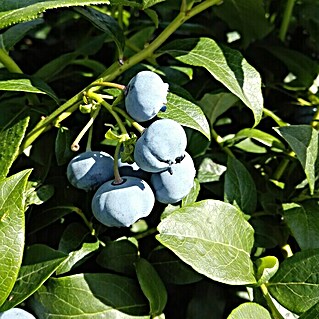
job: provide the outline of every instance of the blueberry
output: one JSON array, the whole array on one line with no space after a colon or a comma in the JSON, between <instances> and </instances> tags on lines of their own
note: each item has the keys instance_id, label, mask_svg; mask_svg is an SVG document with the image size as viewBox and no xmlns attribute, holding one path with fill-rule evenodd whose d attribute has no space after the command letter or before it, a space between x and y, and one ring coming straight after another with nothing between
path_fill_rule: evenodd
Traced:
<instances>
[{"instance_id":1,"label":"blueberry","mask_svg":"<svg viewBox=\"0 0 319 319\"><path fill-rule=\"evenodd\" d=\"M159 75L153 72L149 71L142 71L132 78L127 87L126 93L125 104L126 110L129 115L134 119L139 122L143 122L154 118L167 102L168 84L163 82Z\"/></svg>"},{"instance_id":2,"label":"blueberry","mask_svg":"<svg viewBox=\"0 0 319 319\"><path fill-rule=\"evenodd\" d=\"M186 151L183 159L170 167L170 169L156 174L152 174L151 179L151 183L155 192L155 198L160 202L167 204L171 203L175 203L179 201L189 193L193 185L193 183L196 172L193 161L190 155Z\"/></svg>"},{"instance_id":3,"label":"blueberry","mask_svg":"<svg viewBox=\"0 0 319 319\"><path fill-rule=\"evenodd\" d=\"M120 184L115 184L114 181L109 181L103 184L96 192L92 200L92 211L95 218L103 224L110 227L129 227L139 219L148 216L152 210L155 202L155 198L151 187L143 180L137 177L123 176L123 182Z\"/></svg>"},{"instance_id":4,"label":"blueberry","mask_svg":"<svg viewBox=\"0 0 319 319\"><path fill-rule=\"evenodd\" d=\"M113 171L114 162L113 157L108 154L104 152L96 151L88 151L78 155L72 159L68 165L67 170L67 177L69 181L74 187L87 191L94 189L101 185L105 182L113 178L114 170Z\"/></svg>"},{"instance_id":5,"label":"blueberry","mask_svg":"<svg viewBox=\"0 0 319 319\"><path fill-rule=\"evenodd\" d=\"M136 143L134 153L134 157L135 161L140 168L145 171L154 173L163 171L169 168L172 164L176 163L185 152L187 141L186 133L181 125L175 121L170 119L162 119L153 122L143 133Z\"/></svg>"},{"instance_id":6,"label":"blueberry","mask_svg":"<svg viewBox=\"0 0 319 319\"><path fill-rule=\"evenodd\" d=\"M119 172L121 176L127 175L125 176L131 176L140 178L144 180L148 180L150 176L151 175L147 172L141 169L135 162L133 163L123 163L120 158L118 162L119 168Z\"/></svg>"},{"instance_id":7,"label":"blueberry","mask_svg":"<svg viewBox=\"0 0 319 319\"><path fill-rule=\"evenodd\" d=\"M36 319L33 315L26 311L22 309L18 308L12 308L4 312L0 313L0 318L3 319Z\"/></svg>"}]
</instances>

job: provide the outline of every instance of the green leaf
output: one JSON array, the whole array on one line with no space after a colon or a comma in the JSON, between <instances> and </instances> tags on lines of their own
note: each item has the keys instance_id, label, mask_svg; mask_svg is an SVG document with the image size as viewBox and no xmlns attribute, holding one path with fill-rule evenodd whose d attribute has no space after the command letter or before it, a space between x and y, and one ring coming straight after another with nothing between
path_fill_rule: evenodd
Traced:
<instances>
[{"instance_id":1,"label":"green leaf","mask_svg":"<svg viewBox=\"0 0 319 319\"><path fill-rule=\"evenodd\" d=\"M64 231L60 240L59 246L59 250L69 255L68 256L59 267L56 272L57 275L60 275L69 271L80 261L82 261L86 256L95 251L99 248L99 241L87 242L89 238L89 232L87 228L83 225L75 222L68 225Z\"/></svg>"},{"instance_id":2,"label":"green leaf","mask_svg":"<svg viewBox=\"0 0 319 319\"><path fill-rule=\"evenodd\" d=\"M133 243L126 239L111 242L107 242L105 247L101 251L96 260L98 264L104 268L120 273L124 274L131 275L135 274L135 269L134 264L138 259L138 249Z\"/></svg>"},{"instance_id":3,"label":"green leaf","mask_svg":"<svg viewBox=\"0 0 319 319\"><path fill-rule=\"evenodd\" d=\"M297 78L289 84L306 89L310 87L317 76L319 71L319 67L317 62L306 55L298 51L289 49L285 47L267 45L262 48L268 51L286 65L288 69L287 73L290 72Z\"/></svg>"},{"instance_id":4,"label":"green leaf","mask_svg":"<svg viewBox=\"0 0 319 319\"><path fill-rule=\"evenodd\" d=\"M36 19L39 15L47 10L52 9L75 6L81 6L103 4L109 4L109 1L103 0L43 0L29 0L25 1L11 0L3 0L0 5L0 29L16 23L32 20Z\"/></svg>"},{"instance_id":5,"label":"green leaf","mask_svg":"<svg viewBox=\"0 0 319 319\"><path fill-rule=\"evenodd\" d=\"M293 236L302 250L319 248L319 221L318 216L319 204L317 200L309 200L301 203L303 204L291 203L283 204L283 213L284 219L288 226Z\"/></svg>"},{"instance_id":6,"label":"green leaf","mask_svg":"<svg viewBox=\"0 0 319 319\"><path fill-rule=\"evenodd\" d=\"M34 205L40 205L47 201L48 200L53 196L55 191L53 186L51 185L43 185L38 187L34 187L30 184L28 191L27 197L26 200L26 204L27 206Z\"/></svg>"},{"instance_id":7,"label":"green leaf","mask_svg":"<svg viewBox=\"0 0 319 319\"><path fill-rule=\"evenodd\" d=\"M271 147L279 149L284 150L286 149L284 144L277 138L270 134L260 130L252 128L241 129L233 138L227 140L227 143L233 143L243 139L249 138L263 144L268 147Z\"/></svg>"},{"instance_id":8,"label":"green leaf","mask_svg":"<svg viewBox=\"0 0 319 319\"><path fill-rule=\"evenodd\" d=\"M72 138L70 130L67 128L63 126L59 128L55 142L55 154L57 162L58 165L61 166L67 163L74 157L74 153L71 149L70 147L72 143Z\"/></svg>"},{"instance_id":9,"label":"green leaf","mask_svg":"<svg viewBox=\"0 0 319 319\"><path fill-rule=\"evenodd\" d=\"M156 271L152 265L146 259L140 258L135 264L138 281L139 281L142 291L149 301L150 307L150 313L152 316L156 315L160 315L163 311L166 305L167 301L167 292L165 287L161 279Z\"/></svg>"},{"instance_id":10,"label":"green leaf","mask_svg":"<svg viewBox=\"0 0 319 319\"><path fill-rule=\"evenodd\" d=\"M257 196L256 185L249 172L243 164L238 160L232 157L228 157L227 170L225 176L225 192L224 196L226 201L237 206L244 212L248 214L252 214L255 211L257 202Z\"/></svg>"},{"instance_id":11,"label":"green leaf","mask_svg":"<svg viewBox=\"0 0 319 319\"><path fill-rule=\"evenodd\" d=\"M24 249L25 227L24 215L25 207L25 200L24 193L31 170L24 170L0 182L0 266L0 305L2 305L8 296L16 281L22 260L23 251Z\"/></svg>"},{"instance_id":12,"label":"green leaf","mask_svg":"<svg viewBox=\"0 0 319 319\"><path fill-rule=\"evenodd\" d=\"M319 319L319 302L317 303L311 308L300 316L299 319Z\"/></svg>"},{"instance_id":13,"label":"green leaf","mask_svg":"<svg viewBox=\"0 0 319 319\"><path fill-rule=\"evenodd\" d=\"M315 177L315 164L318 154L318 133L315 129L308 125L291 125L289 126L281 127L276 129L283 138L287 141L289 145L296 155L302 166L305 172L308 181L311 195L314 191Z\"/></svg>"},{"instance_id":14,"label":"green leaf","mask_svg":"<svg viewBox=\"0 0 319 319\"><path fill-rule=\"evenodd\" d=\"M142 0L142 9L145 9L150 7L158 3L165 1L166 0Z\"/></svg>"},{"instance_id":15,"label":"green leaf","mask_svg":"<svg viewBox=\"0 0 319 319\"><path fill-rule=\"evenodd\" d=\"M50 319L69 318L85 319L90 318L99 319L110 318L133 319L150 319L146 316L147 310L146 301L144 297L141 293L138 285L135 280L113 274L99 273L86 273L65 277L61 277L56 279L50 278L34 295L31 305L39 319L52 318Z\"/></svg>"},{"instance_id":16,"label":"green leaf","mask_svg":"<svg viewBox=\"0 0 319 319\"><path fill-rule=\"evenodd\" d=\"M224 92L215 94L211 93L208 93L203 96L199 103L208 119L211 125L211 126L215 123L216 119L230 108L234 106L238 101L239 100L237 96L231 93L227 93Z\"/></svg>"},{"instance_id":17,"label":"green leaf","mask_svg":"<svg viewBox=\"0 0 319 319\"><path fill-rule=\"evenodd\" d=\"M193 103L183 98L172 93L169 93L167 97L167 110L164 112L159 112L158 115L159 118L167 118L172 119L178 122L182 125L196 130L200 132L204 135L210 140L210 130L209 125L205 116L203 112L200 107Z\"/></svg>"},{"instance_id":18,"label":"green leaf","mask_svg":"<svg viewBox=\"0 0 319 319\"><path fill-rule=\"evenodd\" d=\"M275 276L274 275L277 271L279 267L279 262L277 258L273 256L268 256L257 259L255 262L256 268L257 266L256 277L258 286L263 284L269 281L271 277Z\"/></svg>"},{"instance_id":19,"label":"green leaf","mask_svg":"<svg viewBox=\"0 0 319 319\"><path fill-rule=\"evenodd\" d=\"M216 281L228 284L252 284L256 282L254 276L253 265L249 255L253 245L253 229L245 219L244 214L235 207L229 204L216 200L205 200L176 210L161 221L157 228L160 234L156 237L162 244L171 250L182 260L191 266L200 273Z\"/></svg>"},{"instance_id":20,"label":"green leaf","mask_svg":"<svg viewBox=\"0 0 319 319\"><path fill-rule=\"evenodd\" d=\"M200 165L198 170L197 177L200 183L205 183L219 181L220 178L227 169L227 167L226 166L215 163L211 158L205 157L202 161Z\"/></svg>"},{"instance_id":21,"label":"green leaf","mask_svg":"<svg viewBox=\"0 0 319 319\"><path fill-rule=\"evenodd\" d=\"M269 312L263 307L256 303L251 302L247 302L242 304L233 310L229 316L228 315L227 319L254 319L259 318L266 319L270 319L272 318Z\"/></svg>"},{"instance_id":22,"label":"green leaf","mask_svg":"<svg viewBox=\"0 0 319 319\"><path fill-rule=\"evenodd\" d=\"M8 51L14 47L14 45L24 38L24 37L29 31L33 29L40 24L41 24L45 21L42 19L38 19L36 20L19 24L12 27L5 31L4 33L0 34L0 48L4 49L4 50Z\"/></svg>"},{"instance_id":23,"label":"green leaf","mask_svg":"<svg viewBox=\"0 0 319 319\"><path fill-rule=\"evenodd\" d=\"M319 279L317 275L318 271L319 255L319 249L307 250L295 253L293 256L283 261L277 273L271 279L267 286L272 296L276 298L279 303L292 312L299 314L308 310L316 304L319 300Z\"/></svg>"},{"instance_id":24,"label":"green leaf","mask_svg":"<svg viewBox=\"0 0 319 319\"><path fill-rule=\"evenodd\" d=\"M199 38L197 39L189 39L177 40L172 42L163 48L162 53L167 53L171 55L181 62L191 65L204 67L219 81L224 85L234 94L244 102L253 112L256 126L261 119L263 108L263 99L261 89L261 78L259 74L243 57L239 52L224 46L219 46L214 40L207 38Z\"/></svg>"},{"instance_id":25,"label":"green leaf","mask_svg":"<svg viewBox=\"0 0 319 319\"><path fill-rule=\"evenodd\" d=\"M66 255L58 251L56 251L47 246L41 244L37 244L27 248L23 259L23 263L20 269L18 277L12 290L10 296L0 309L1 312L16 306L33 294L36 290L40 288L45 281L50 277L59 266L67 257Z\"/></svg>"},{"instance_id":26,"label":"green leaf","mask_svg":"<svg viewBox=\"0 0 319 319\"><path fill-rule=\"evenodd\" d=\"M185 263L169 250L161 246L152 251L149 257L150 261L163 280L168 283L178 285L184 285L194 283L199 281L203 279L203 276L197 272L195 270Z\"/></svg>"},{"instance_id":27,"label":"green leaf","mask_svg":"<svg viewBox=\"0 0 319 319\"><path fill-rule=\"evenodd\" d=\"M150 18L153 22L156 28L158 28L159 22L158 16L155 10L149 9L145 9L144 11ZM160 0L163 1L165 0Z\"/></svg>"},{"instance_id":28,"label":"green leaf","mask_svg":"<svg viewBox=\"0 0 319 319\"><path fill-rule=\"evenodd\" d=\"M0 180L7 176L8 172L9 172L10 168L17 157L19 153L19 148L24 137L29 121L29 117L22 119L18 122L8 127L0 132L0 159L1 157L0 166Z\"/></svg>"},{"instance_id":29,"label":"green leaf","mask_svg":"<svg viewBox=\"0 0 319 319\"><path fill-rule=\"evenodd\" d=\"M52 90L45 82L38 78L30 76L24 74L12 73L4 73L0 75L0 91L28 92L38 94L45 94L52 98L59 105L59 99Z\"/></svg>"},{"instance_id":30,"label":"green leaf","mask_svg":"<svg viewBox=\"0 0 319 319\"><path fill-rule=\"evenodd\" d=\"M118 51L118 57L123 59L123 51L125 44L125 39L123 31L120 27L116 20L112 17L104 13L93 8L87 7L89 8L75 8L75 10L84 16L96 27L102 31L110 37L115 43L117 47Z\"/></svg>"},{"instance_id":31,"label":"green leaf","mask_svg":"<svg viewBox=\"0 0 319 319\"><path fill-rule=\"evenodd\" d=\"M226 22L232 30L235 30L239 32L241 36L243 46L246 47L252 42L262 38L266 36L274 28L267 19L265 10L263 0L230 0L224 2L220 5L214 7L214 13Z\"/></svg>"},{"instance_id":32,"label":"green leaf","mask_svg":"<svg viewBox=\"0 0 319 319\"><path fill-rule=\"evenodd\" d=\"M193 186L189 193L182 199L182 207L183 207L196 202L198 196L200 191L200 184L197 178L196 179L195 177Z\"/></svg>"}]
</instances>

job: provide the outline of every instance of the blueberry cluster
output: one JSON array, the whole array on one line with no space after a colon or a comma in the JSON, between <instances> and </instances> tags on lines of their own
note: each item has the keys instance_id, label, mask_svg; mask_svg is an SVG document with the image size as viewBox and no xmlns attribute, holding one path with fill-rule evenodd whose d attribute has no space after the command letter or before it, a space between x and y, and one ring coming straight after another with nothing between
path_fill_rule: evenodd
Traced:
<instances>
[{"instance_id":1,"label":"blueberry cluster","mask_svg":"<svg viewBox=\"0 0 319 319\"><path fill-rule=\"evenodd\" d=\"M95 218L105 225L111 227L129 227L139 219L148 216L152 210L156 199L163 204L176 203L188 194L193 185L193 181L196 173L193 161L189 154L185 151L187 144L186 134L182 126L174 120L168 119L160 119L152 122L144 131L136 142L134 150L134 157L135 163L131 164L119 162L115 165L113 157L107 153L88 151L80 154L71 160L67 168L67 178L73 186L86 191L96 190L92 200L92 211ZM158 75L149 71L141 71L129 83L125 92L125 105L127 113L137 122L152 120L160 110L164 111L168 89L168 84L164 83ZM114 178L114 167L118 168L121 178Z\"/></svg>"}]
</instances>

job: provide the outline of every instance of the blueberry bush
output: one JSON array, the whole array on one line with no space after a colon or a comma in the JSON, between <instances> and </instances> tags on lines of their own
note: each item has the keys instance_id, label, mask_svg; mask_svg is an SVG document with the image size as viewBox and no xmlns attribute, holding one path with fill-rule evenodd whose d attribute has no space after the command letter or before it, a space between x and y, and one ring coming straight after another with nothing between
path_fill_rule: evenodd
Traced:
<instances>
[{"instance_id":1,"label":"blueberry bush","mask_svg":"<svg viewBox=\"0 0 319 319\"><path fill-rule=\"evenodd\" d=\"M319 0L1 0L0 8L0 318L76 319L99 318L248 319L319 318L319 181L318 139L319 119Z\"/></svg>"}]
</instances>

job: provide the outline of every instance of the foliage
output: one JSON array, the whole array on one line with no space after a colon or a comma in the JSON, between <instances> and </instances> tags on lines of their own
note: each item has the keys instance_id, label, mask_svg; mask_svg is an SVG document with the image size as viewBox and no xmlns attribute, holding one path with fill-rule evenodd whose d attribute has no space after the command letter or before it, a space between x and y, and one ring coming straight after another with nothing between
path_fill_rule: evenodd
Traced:
<instances>
[{"instance_id":1,"label":"foliage","mask_svg":"<svg viewBox=\"0 0 319 319\"><path fill-rule=\"evenodd\" d=\"M318 0L292 0L98 0L1 0L0 8L0 313L15 307L23 308L40 319L51 318L216 318L319 318L319 283L317 273L319 254L319 205L318 196L319 156L318 152L319 88ZM74 188L67 179L67 166L71 159L84 150L103 151L114 157L116 174L118 157L130 164L134 159L134 146L144 129L157 119L173 119L184 127L187 137L187 151L193 159L197 173L190 193L174 205L156 202L150 215L137 221L130 227L106 227L92 215L91 202L95 192ZM156 72L169 87L166 110L150 121L138 123L127 114L124 107L126 85L141 69Z\"/></svg>"}]
</instances>

